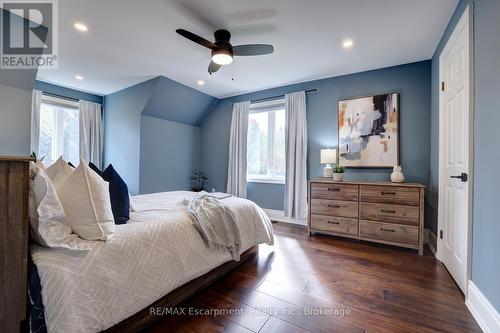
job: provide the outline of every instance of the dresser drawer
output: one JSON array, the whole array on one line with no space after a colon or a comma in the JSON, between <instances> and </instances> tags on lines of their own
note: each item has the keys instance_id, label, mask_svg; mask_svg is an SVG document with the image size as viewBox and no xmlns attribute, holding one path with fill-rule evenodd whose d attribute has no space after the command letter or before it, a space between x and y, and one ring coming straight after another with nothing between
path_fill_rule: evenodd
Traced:
<instances>
[{"instance_id":1,"label":"dresser drawer","mask_svg":"<svg viewBox=\"0 0 500 333\"><path fill-rule=\"evenodd\" d=\"M358 219L358 202L340 201L336 200L316 199L311 199L311 214L316 214L332 216L339 217L344 217Z\"/></svg>"},{"instance_id":2,"label":"dresser drawer","mask_svg":"<svg viewBox=\"0 0 500 333\"><path fill-rule=\"evenodd\" d=\"M359 193L358 185L344 184L331 184L311 183L311 198L326 199L338 200L349 201L358 201L358 191Z\"/></svg>"},{"instance_id":3,"label":"dresser drawer","mask_svg":"<svg viewBox=\"0 0 500 333\"><path fill-rule=\"evenodd\" d=\"M312 214L311 217L311 228L319 230L356 235L358 234L358 220L354 219L335 217L331 217L327 216Z\"/></svg>"},{"instance_id":4,"label":"dresser drawer","mask_svg":"<svg viewBox=\"0 0 500 333\"><path fill-rule=\"evenodd\" d=\"M367 220L387 222L404 224L411 225L419 225L419 207L408 206L394 205L379 204L365 203L360 203L360 219Z\"/></svg>"},{"instance_id":5,"label":"dresser drawer","mask_svg":"<svg viewBox=\"0 0 500 333\"><path fill-rule=\"evenodd\" d=\"M360 236L365 237L408 244L418 245L419 237L419 227L415 226L403 225L387 223L368 221L359 221L359 232Z\"/></svg>"},{"instance_id":6,"label":"dresser drawer","mask_svg":"<svg viewBox=\"0 0 500 333\"><path fill-rule=\"evenodd\" d=\"M419 188L409 187L386 186L366 185L360 185L360 202L378 203L402 205L414 206L418 207L420 202Z\"/></svg>"}]
</instances>

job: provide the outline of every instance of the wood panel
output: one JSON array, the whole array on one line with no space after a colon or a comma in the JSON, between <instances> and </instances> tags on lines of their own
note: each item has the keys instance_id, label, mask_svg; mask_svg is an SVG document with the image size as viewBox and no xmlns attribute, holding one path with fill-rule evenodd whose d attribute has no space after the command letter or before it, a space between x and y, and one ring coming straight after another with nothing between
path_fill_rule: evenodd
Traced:
<instances>
[{"instance_id":1,"label":"wood panel","mask_svg":"<svg viewBox=\"0 0 500 333\"><path fill-rule=\"evenodd\" d=\"M344 217L357 219L358 215L358 202L342 201L335 200L317 199L311 199L311 205L310 209L312 214L326 215L338 217Z\"/></svg>"},{"instance_id":2,"label":"wood panel","mask_svg":"<svg viewBox=\"0 0 500 333\"><path fill-rule=\"evenodd\" d=\"M419 225L419 207L407 206L395 205L377 204L365 203L361 202L360 205L360 219L367 220L380 221L412 225Z\"/></svg>"},{"instance_id":3,"label":"wood panel","mask_svg":"<svg viewBox=\"0 0 500 333\"><path fill-rule=\"evenodd\" d=\"M260 245L258 254L228 274L182 307L201 309L253 309L253 314L245 314L244 321L239 315L231 316L167 316L153 326L146 329L145 333L244 332L268 332L279 333L302 332L341 332L420 333L443 332L451 333L482 332L465 305L463 296L444 266L434 258L427 247L424 256L418 256L414 251L376 244L320 235L309 237L305 228L282 223L274 223L275 246ZM306 309L349 309L349 315L306 315ZM297 284L299 278L306 281Z\"/></svg>"},{"instance_id":4,"label":"wood panel","mask_svg":"<svg viewBox=\"0 0 500 333\"><path fill-rule=\"evenodd\" d=\"M360 187L360 201L362 202L377 203L414 206L419 207L420 201L420 196L419 188L409 187L394 186L390 187L384 186L362 185Z\"/></svg>"},{"instance_id":5,"label":"wood panel","mask_svg":"<svg viewBox=\"0 0 500 333\"><path fill-rule=\"evenodd\" d=\"M0 314L2 330L6 332L19 332L26 323L27 268L28 240L28 198L29 176L29 165L25 159L17 158L10 160L4 157L0 162L0 296Z\"/></svg>"},{"instance_id":6,"label":"wood panel","mask_svg":"<svg viewBox=\"0 0 500 333\"><path fill-rule=\"evenodd\" d=\"M418 245L419 237L419 228L416 226L412 226L388 223L377 222L371 221L365 221L363 220L359 222L359 232L360 236L370 238L379 239L396 242Z\"/></svg>"},{"instance_id":7,"label":"wood panel","mask_svg":"<svg viewBox=\"0 0 500 333\"><path fill-rule=\"evenodd\" d=\"M358 234L358 219L353 219L337 217L333 217L315 214L311 214L311 225L313 229L335 232L356 235Z\"/></svg>"},{"instance_id":8,"label":"wood panel","mask_svg":"<svg viewBox=\"0 0 500 333\"><path fill-rule=\"evenodd\" d=\"M311 198L326 199L348 201L358 201L359 189L359 185L349 184L339 184L337 183L331 184L313 183L311 186Z\"/></svg>"}]
</instances>

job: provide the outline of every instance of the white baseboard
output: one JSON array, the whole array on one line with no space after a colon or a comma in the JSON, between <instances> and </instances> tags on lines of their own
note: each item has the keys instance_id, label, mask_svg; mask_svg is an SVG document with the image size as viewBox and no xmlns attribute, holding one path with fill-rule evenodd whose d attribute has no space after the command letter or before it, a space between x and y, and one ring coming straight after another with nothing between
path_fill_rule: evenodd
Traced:
<instances>
[{"instance_id":1,"label":"white baseboard","mask_svg":"<svg viewBox=\"0 0 500 333\"><path fill-rule=\"evenodd\" d=\"M468 291L467 296L466 305L478 323L482 330L486 333L493 333L500 332L500 314L489 301L476 285L469 279L468 287Z\"/></svg>"},{"instance_id":2,"label":"white baseboard","mask_svg":"<svg viewBox=\"0 0 500 333\"><path fill-rule=\"evenodd\" d=\"M272 221L282 222L287 223L305 226L307 226L307 219L295 219L289 218L284 216L284 211L275 210L269 209L263 209L264 211Z\"/></svg>"}]
</instances>

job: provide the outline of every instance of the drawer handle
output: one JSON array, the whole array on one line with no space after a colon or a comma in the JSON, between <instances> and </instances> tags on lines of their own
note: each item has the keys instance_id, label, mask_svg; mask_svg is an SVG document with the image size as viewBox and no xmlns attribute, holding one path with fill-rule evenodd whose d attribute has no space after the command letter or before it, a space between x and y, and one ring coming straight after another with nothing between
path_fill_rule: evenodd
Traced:
<instances>
[{"instance_id":1,"label":"drawer handle","mask_svg":"<svg viewBox=\"0 0 500 333\"><path fill-rule=\"evenodd\" d=\"M389 210L381 209L381 212L384 213L389 213L393 214L397 212L394 210Z\"/></svg>"},{"instance_id":2,"label":"drawer handle","mask_svg":"<svg viewBox=\"0 0 500 333\"><path fill-rule=\"evenodd\" d=\"M332 208L340 208L340 205L334 205L328 204L327 207Z\"/></svg>"},{"instance_id":3,"label":"drawer handle","mask_svg":"<svg viewBox=\"0 0 500 333\"><path fill-rule=\"evenodd\" d=\"M332 224L339 225L340 223L336 221L327 221L328 224Z\"/></svg>"},{"instance_id":4,"label":"drawer handle","mask_svg":"<svg viewBox=\"0 0 500 333\"><path fill-rule=\"evenodd\" d=\"M382 190L381 195L396 195L396 192L393 192L383 191Z\"/></svg>"},{"instance_id":5,"label":"drawer handle","mask_svg":"<svg viewBox=\"0 0 500 333\"><path fill-rule=\"evenodd\" d=\"M380 228L381 231L394 232L396 231L393 229Z\"/></svg>"},{"instance_id":6,"label":"drawer handle","mask_svg":"<svg viewBox=\"0 0 500 333\"><path fill-rule=\"evenodd\" d=\"M330 191L334 191L338 192L341 190L338 188L329 188L326 190Z\"/></svg>"}]
</instances>

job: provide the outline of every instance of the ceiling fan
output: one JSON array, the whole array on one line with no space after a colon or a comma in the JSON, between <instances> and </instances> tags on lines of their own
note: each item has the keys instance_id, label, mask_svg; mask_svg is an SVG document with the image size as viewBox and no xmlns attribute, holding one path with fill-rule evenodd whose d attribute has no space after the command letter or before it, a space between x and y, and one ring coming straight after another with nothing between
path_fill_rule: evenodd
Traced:
<instances>
[{"instance_id":1,"label":"ceiling fan","mask_svg":"<svg viewBox=\"0 0 500 333\"><path fill-rule=\"evenodd\" d=\"M223 29L215 31L214 35L215 39L215 42L211 42L184 29L177 29L176 32L182 36L190 40L207 48L211 49L211 61L208 68L208 72L211 74L216 72L224 65L230 64L233 60L233 56L253 56L271 54L275 51L273 45L263 44L249 44L232 46L229 41L230 41L231 35L229 31Z\"/></svg>"}]
</instances>

